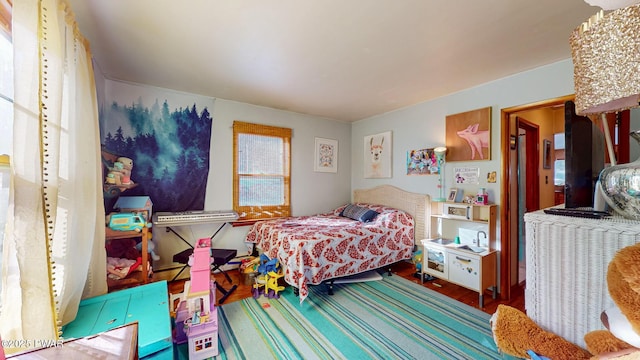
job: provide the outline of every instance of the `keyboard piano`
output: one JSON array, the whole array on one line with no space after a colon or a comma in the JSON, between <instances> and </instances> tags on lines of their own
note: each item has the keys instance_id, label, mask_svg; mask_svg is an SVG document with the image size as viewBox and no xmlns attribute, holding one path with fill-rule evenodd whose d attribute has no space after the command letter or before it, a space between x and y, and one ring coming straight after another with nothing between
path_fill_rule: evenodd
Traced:
<instances>
[{"instance_id":1,"label":"keyboard piano","mask_svg":"<svg viewBox=\"0 0 640 360\"><path fill-rule=\"evenodd\" d=\"M168 227L175 226L182 226L202 224L211 223L230 222L238 219L238 214L232 210L218 210L214 211L194 210L193 211L175 212L158 212L153 215L153 225Z\"/></svg>"}]
</instances>

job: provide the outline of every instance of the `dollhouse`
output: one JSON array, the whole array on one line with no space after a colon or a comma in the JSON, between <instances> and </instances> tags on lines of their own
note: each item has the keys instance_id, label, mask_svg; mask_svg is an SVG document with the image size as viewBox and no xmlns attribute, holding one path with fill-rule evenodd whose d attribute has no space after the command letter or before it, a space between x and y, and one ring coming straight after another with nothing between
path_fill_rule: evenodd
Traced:
<instances>
[{"instance_id":1,"label":"dollhouse","mask_svg":"<svg viewBox=\"0 0 640 360\"><path fill-rule=\"evenodd\" d=\"M179 295L179 302L176 313L174 341L177 345L188 342L189 360L196 360L209 358L218 355L218 328L217 309L215 305L216 285L210 278L210 268L212 260L211 253L211 238L198 239L190 261L191 280L185 282L184 292Z\"/></svg>"}]
</instances>

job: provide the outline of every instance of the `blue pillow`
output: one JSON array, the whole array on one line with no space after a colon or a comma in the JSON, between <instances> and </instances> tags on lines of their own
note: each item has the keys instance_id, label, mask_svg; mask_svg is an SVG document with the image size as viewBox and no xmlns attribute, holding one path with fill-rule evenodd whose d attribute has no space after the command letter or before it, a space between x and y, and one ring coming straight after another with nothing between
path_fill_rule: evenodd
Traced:
<instances>
[{"instance_id":1,"label":"blue pillow","mask_svg":"<svg viewBox=\"0 0 640 360\"><path fill-rule=\"evenodd\" d=\"M340 214L340 216L346 217L362 222L370 222L374 220L379 213L371 209L366 208L358 206L353 204L349 204L344 208Z\"/></svg>"}]
</instances>

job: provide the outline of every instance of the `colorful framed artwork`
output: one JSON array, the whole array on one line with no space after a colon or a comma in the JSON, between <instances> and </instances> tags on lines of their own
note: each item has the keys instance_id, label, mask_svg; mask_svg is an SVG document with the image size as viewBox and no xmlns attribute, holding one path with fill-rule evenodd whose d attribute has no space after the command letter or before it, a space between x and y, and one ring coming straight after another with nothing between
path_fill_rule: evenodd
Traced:
<instances>
[{"instance_id":1,"label":"colorful framed artwork","mask_svg":"<svg viewBox=\"0 0 640 360\"><path fill-rule=\"evenodd\" d=\"M435 155L434 148L430 148L426 149L422 149L414 150L407 151L407 175L432 175L439 174L439 169Z\"/></svg>"},{"instance_id":2,"label":"colorful framed artwork","mask_svg":"<svg viewBox=\"0 0 640 360\"><path fill-rule=\"evenodd\" d=\"M381 133L364 137L364 178L390 178L392 175L392 131Z\"/></svg>"},{"instance_id":3,"label":"colorful framed artwork","mask_svg":"<svg viewBox=\"0 0 640 360\"><path fill-rule=\"evenodd\" d=\"M447 162L456 161L466 161L487 160L491 160L491 107L479 109L457 114L446 116L446 132Z\"/></svg>"},{"instance_id":4,"label":"colorful framed artwork","mask_svg":"<svg viewBox=\"0 0 640 360\"><path fill-rule=\"evenodd\" d=\"M316 137L315 140L314 169L315 172L327 172L336 173L338 168L338 141L336 140L322 138Z\"/></svg>"}]
</instances>

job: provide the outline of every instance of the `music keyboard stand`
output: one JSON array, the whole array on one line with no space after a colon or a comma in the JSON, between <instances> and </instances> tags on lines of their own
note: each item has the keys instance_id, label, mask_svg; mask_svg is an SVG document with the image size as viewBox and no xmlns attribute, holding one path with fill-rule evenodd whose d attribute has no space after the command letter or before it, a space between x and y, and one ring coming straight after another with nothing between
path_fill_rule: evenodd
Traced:
<instances>
[{"instance_id":1,"label":"music keyboard stand","mask_svg":"<svg viewBox=\"0 0 640 360\"><path fill-rule=\"evenodd\" d=\"M224 269L220 268L228 263L237 256L237 249L215 249L211 248L211 255L213 259L211 266L211 273L218 271L224 275L224 276L231 285L231 287L227 289L222 286L218 281L215 281L217 290L221 292L224 295L218 299L218 303L222 304L233 291L237 290L237 285L232 283L234 282ZM185 265L174 278L174 280L180 275L185 268L189 267L188 262L190 257L193 252L193 248L189 248L173 256L173 261L178 262Z\"/></svg>"},{"instance_id":2,"label":"music keyboard stand","mask_svg":"<svg viewBox=\"0 0 640 360\"><path fill-rule=\"evenodd\" d=\"M172 226L185 226L202 223L222 223L211 236L211 242L213 245L213 240L217 235L229 223L228 218L224 221L216 220L200 221L190 222L190 221L162 223L157 221L157 213L154 217L154 224L158 226L165 227L167 232L171 232L189 246L189 248L173 256L173 261L184 265L174 277L172 281L175 281L186 268L189 267L189 259L193 252L193 245L191 244L172 228ZM237 250L233 249L221 249L211 248L211 256L213 259L211 266L211 273L218 271L222 273L230 284L232 285L229 289L225 289L219 282L215 281L217 290L224 295L218 299L218 304L222 304L232 292L237 289L237 285L234 284L231 278L222 267L230 262L237 254ZM234 211L233 221L238 218Z\"/></svg>"},{"instance_id":3,"label":"music keyboard stand","mask_svg":"<svg viewBox=\"0 0 640 360\"><path fill-rule=\"evenodd\" d=\"M216 288L224 295L218 299L218 303L221 304L224 302L231 293L237 289L237 285L233 283L231 278L224 269L220 267L230 262L234 258L236 257L237 253L237 249L211 249L211 253L214 260L212 264L211 272L220 271L224 275L227 280L232 286L228 289L223 288L216 280Z\"/></svg>"},{"instance_id":4,"label":"music keyboard stand","mask_svg":"<svg viewBox=\"0 0 640 360\"><path fill-rule=\"evenodd\" d=\"M171 232L189 246L189 248L179 253L173 255L173 262L184 264L180 270L174 277L171 281L175 281L181 274L185 269L189 267L188 262L189 257L193 252L193 245L188 242L185 238L178 233L170 226L166 226L166 231ZM212 235L210 238L213 244L213 240L222 229L229 223L223 222ZM225 277L231 282L229 277L225 272ZM225 264L221 264L220 266Z\"/></svg>"}]
</instances>

